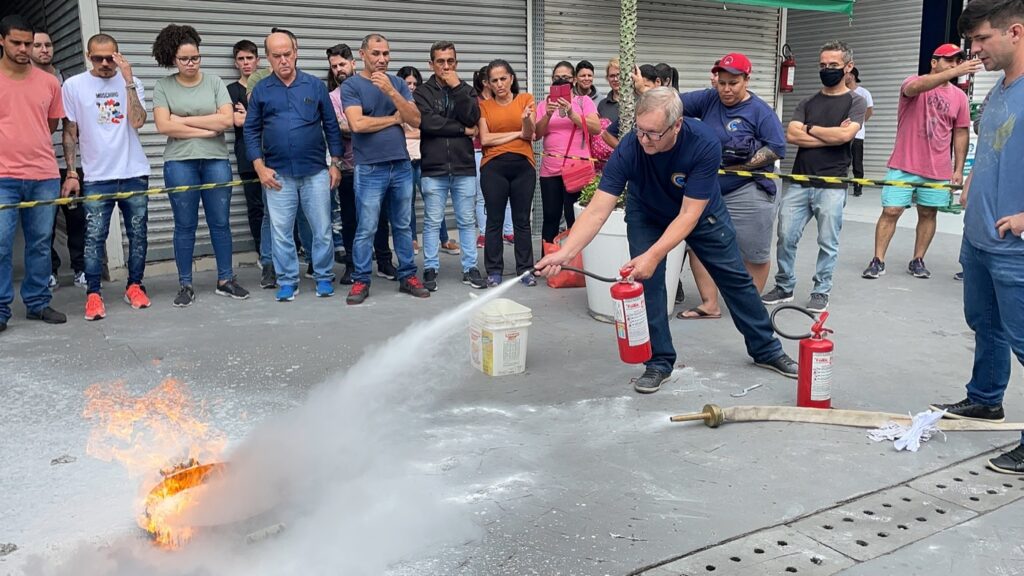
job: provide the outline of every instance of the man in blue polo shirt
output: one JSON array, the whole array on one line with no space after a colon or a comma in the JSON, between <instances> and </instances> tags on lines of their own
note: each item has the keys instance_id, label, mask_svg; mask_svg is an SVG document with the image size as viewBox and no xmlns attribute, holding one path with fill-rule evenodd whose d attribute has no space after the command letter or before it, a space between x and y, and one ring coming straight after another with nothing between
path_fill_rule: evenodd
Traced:
<instances>
[{"instance_id":1,"label":"man in blue polo shirt","mask_svg":"<svg viewBox=\"0 0 1024 576\"><path fill-rule=\"evenodd\" d=\"M770 319L740 255L732 223L720 194L717 174L722 159L721 146L712 130L695 119L683 118L683 105L676 90L662 86L643 93L637 105L635 131L623 136L605 168L600 185L560 250L547 255L535 265L541 275L554 275L595 237L628 184L629 190L626 201L627 238L632 259L625 266L644 287L653 356L647 363L644 374L633 382L637 393L654 393L672 372L676 358L669 329L665 287L665 256L685 239L720 289L738 330L744 335L747 350L756 364L795 379L798 364L785 354L772 329Z\"/></svg>"},{"instance_id":2,"label":"man in blue polo shirt","mask_svg":"<svg viewBox=\"0 0 1024 576\"><path fill-rule=\"evenodd\" d=\"M298 262L293 233L297 209L300 204L312 231L312 255L317 297L333 296L333 247L331 225L330 190L339 184L341 177L341 158L344 154L344 145L328 92L322 81L296 68L297 46L287 34L275 31L265 39L265 48L274 74L257 84L250 99L244 129L247 153L264 188L273 234L272 252L279 287L277 301L292 301L298 290ZM332 156L329 170L325 160L328 147Z\"/></svg>"},{"instance_id":3,"label":"man in blue polo shirt","mask_svg":"<svg viewBox=\"0 0 1024 576\"><path fill-rule=\"evenodd\" d=\"M364 66L360 73L348 79L341 87L345 115L351 129L355 163L355 191L358 219L357 231L353 246L355 271L352 275L353 283L346 300L348 304L361 304L369 295L372 247L382 205L388 206L395 251L399 261L398 272L399 290L420 298L429 297L430 293L416 275L411 224L413 174L402 124L418 128L421 118L410 91L403 80L387 73L390 57L389 42L381 34L370 34L363 38L360 51Z\"/></svg>"},{"instance_id":4,"label":"man in blue polo shirt","mask_svg":"<svg viewBox=\"0 0 1024 576\"><path fill-rule=\"evenodd\" d=\"M933 409L946 411L945 417L1000 422L1005 418L1002 403L1011 372L1011 351L1024 363L1024 183L1020 165L1024 152L1024 122L1020 117L1024 107L1024 0L974 0L967 5L958 22L959 32L970 41L972 54L981 60L987 70L1001 70L1005 73L989 93L981 120L975 163L961 196L966 208L960 262L963 268L965 319L975 334L974 363L965 400L951 404L932 404ZM1024 438L1022 434L1022 443L1010 451L988 461L988 466L999 473L1024 474Z\"/></svg>"}]
</instances>

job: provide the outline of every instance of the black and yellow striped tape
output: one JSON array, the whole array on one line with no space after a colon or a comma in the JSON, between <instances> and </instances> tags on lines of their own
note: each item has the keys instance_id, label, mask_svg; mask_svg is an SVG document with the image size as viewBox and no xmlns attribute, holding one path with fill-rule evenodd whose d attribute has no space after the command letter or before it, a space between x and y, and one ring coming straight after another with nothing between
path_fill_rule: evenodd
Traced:
<instances>
[{"instance_id":1,"label":"black and yellow striped tape","mask_svg":"<svg viewBox=\"0 0 1024 576\"><path fill-rule=\"evenodd\" d=\"M109 200L119 200L137 196L150 196L154 195L179 193L188 191L205 190L222 187L231 187L251 182L258 182L258 179L250 179L246 180L234 180L228 182L186 186L159 188L137 191L129 191L62 198L50 200L29 201L13 204L0 204L0 211L5 210L32 208L42 206L58 206Z\"/></svg>"}]
</instances>

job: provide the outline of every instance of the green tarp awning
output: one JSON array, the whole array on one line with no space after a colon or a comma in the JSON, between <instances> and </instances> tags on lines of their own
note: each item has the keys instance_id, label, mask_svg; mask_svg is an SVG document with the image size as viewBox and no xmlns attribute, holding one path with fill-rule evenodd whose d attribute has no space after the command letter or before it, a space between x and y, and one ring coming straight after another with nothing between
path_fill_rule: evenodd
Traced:
<instances>
[{"instance_id":1,"label":"green tarp awning","mask_svg":"<svg viewBox=\"0 0 1024 576\"><path fill-rule=\"evenodd\" d=\"M793 9L843 13L852 17L854 4L855 0L726 0L724 3L740 4Z\"/></svg>"}]
</instances>

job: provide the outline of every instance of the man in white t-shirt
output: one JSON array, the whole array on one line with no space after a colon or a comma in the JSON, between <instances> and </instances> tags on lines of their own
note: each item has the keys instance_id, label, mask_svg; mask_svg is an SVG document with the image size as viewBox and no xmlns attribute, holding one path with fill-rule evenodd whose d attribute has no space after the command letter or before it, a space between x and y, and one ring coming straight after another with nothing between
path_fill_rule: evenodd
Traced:
<instances>
[{"instance_id":1,"label":"man in white t-shirt","mask_svg":"<svg viewBox=\"0 0 1024 576\"><path fill-rule=\"evenodd\" d=\"M67 121L63 141L65 158L69 171L74 170L77 152L80 147L84 174L84 190L80 190L77 179L67 179L60 193L65 197L83 192L87 195L147 190L150 166L137 134L147 119L143 85L133 77L130 63L119 53L117 41L107 34L97 34L89 39L86 52L93 69L66 80L63 91ZM142 284L145 267L147 247L148 197L139 195L117 200L90 201L84 204L87 216L85 251L85 272L87 281L86 320L99 320L107 315L101 293L101 276L110 221L115 202L120 207L129 241L127 288L123 298L134 309L150 307L150 301Z\"/></svg>"},{"instance_id":2,"label":"man in white t-shirt","mask_svg":"<svg viewBox=\"0 0 1024 576\"><path fill-rule=\"evenodd\" d=\"M856 94L862 97L867 104L864 121L851 144L852 158L852 170L854 178L864 178L863 164L864 152L864 142L866 134L866 124L873 114L873 99L871 93L860 85L859 72L858 67L853 67L844 80L847 87ZM853 196L862 196L862 186L854 183Z\"/></svg>"}]
</instances>

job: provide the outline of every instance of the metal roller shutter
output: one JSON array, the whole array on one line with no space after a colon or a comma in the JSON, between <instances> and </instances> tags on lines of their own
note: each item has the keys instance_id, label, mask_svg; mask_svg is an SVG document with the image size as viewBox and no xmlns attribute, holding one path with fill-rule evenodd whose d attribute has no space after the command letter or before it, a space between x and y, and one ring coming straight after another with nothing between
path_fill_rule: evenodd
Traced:
<instances>
[{"instance_id":1,"label":"metal roller shutter","mask_svg":"<svg viewBox=\"0 0 1024 576\"><path fill-rule=\"evenodd\" d=\"M919 52L922 4L920 0L858 0L852 22L846 15L789 10L788 40L797 63L795 95L787 96L783 122L788 122L797 103L821 88L818 73L818 59L820 47L831 39L843 40L850 45L865 88L871 92L874 102L874 115L867 124L864 158L865 175L869 178L884 178L895 138L899 90L904 79L916 72ZM785 169L790 170L796 150L790 146Z\"/></svg>"},{"instance_id":2,"label":"metal roller shutter","mask_svg":"<svg viewBox=\"0 0 1024 576\"><path fill-rule=\"evenodd\" d=\"M667 63L677 68L680 76L680 90L685 91L707 87L713 62L730 51L744 52L751 60L754 70L751 79L751 88L769 104L774 106L779 25L779 9L732 5L724 10L720 4L699 0L683 0L675 2L657 2L641 0L638 7L637 59L639 63ZM619 25L619 2L607 0L588 2L581 0L544 0L544 86L538 86L535 93L539 98L546 89L551 70L558 61L565 60L576 63L584 59L591 61L596 69L596 85L603 98L609 89L603 73L608 60L618 55Z\"/></svg>"},{"instance_id":3,"label":"metal roller shutter","mask_svg":"<svg viewBox=\"0 0 1024 576\"><path fill-rule=\"evenodd\" d=\"M147 108L152 109L151 97L156 81L170 72L157 66L150 55L153 38L167 23L190 24L202 35L203 71L221 76L228 84L238 77L232 63L231 46L240 39L247 38L262 46L262 40L273 25L291 30L299 37L300 69L326 79L326 48L342 41L357 49L363 35L373 31L389 37L392 53L391 72L405 65L414 65L428 77L429 46L436 40L449 39L458 45L462 77L470 79L473 70L500 56L519 70L521 79L527 79L527 0L482 0L469 5L458 2L371 0L358 3L339 3L328 0L231 2L218 0L180 0L172 3L159 0L98 0L100 29L118 39L122 51L129 58L136 76L143 80L147 91ZM154 197L150 203L149 256L150 260L171 259L173 223L169 203L165 197ZM140 134L152 167L151 186L162 186L162 152L165 141L150 120ZM246 218L244 196L238 187L232 197L231 221L236 251L253 249ZM202 217L195 250L197 255L213 253Z\"/></svg>"}]
</instances>

